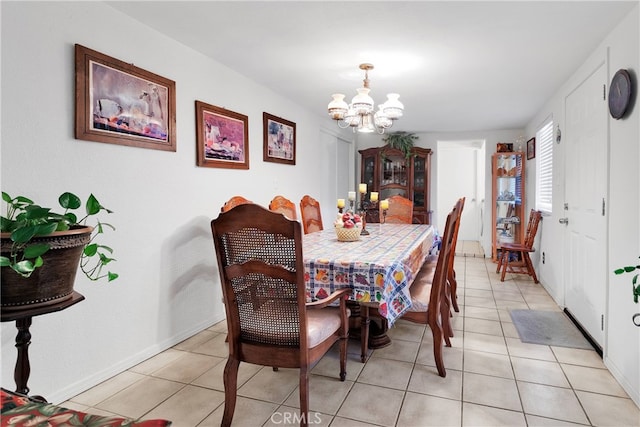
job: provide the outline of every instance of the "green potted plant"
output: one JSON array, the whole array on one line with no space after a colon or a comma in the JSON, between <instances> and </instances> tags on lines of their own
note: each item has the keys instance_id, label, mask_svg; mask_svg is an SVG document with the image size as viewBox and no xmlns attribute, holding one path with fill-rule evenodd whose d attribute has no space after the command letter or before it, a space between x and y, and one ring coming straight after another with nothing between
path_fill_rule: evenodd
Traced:
<instances>
[{"instance_id":1,"label":"green potted plant","mask_svg":"<svg viewBox=\"0 0 640 427\"><path fill-rule=\"evenodd\" d=\"M418 139L418 138L415 134L407 132L400 131L398 132L390 133L382 140L391 148L397 149L404 153L406 159L410 157L412 149L414 145L414 141Z\"/></svg>"},{"instance_id":2,"label":"green potted plant","mask_svg":"<svg viewBox=\"0 0 640 427\"><path fill-rule=\"evenodd\" d=\"M636 272L632 277L631 281L632 287L632 293L634 301L637 305L640 295L640 285L638 281L640 274ZM614 270L614 274L618 275L626 273L632 273L636 271L636 270L640 271L640 265L636 265L634 266L625 266ZM636 313L633 317L633 321L636 326L640 326L640 313Z\"/></svg>"},{"instance_id":3,"label":"green potted plant","mask_svg":"<svg viewBox=\"0 0 640 427\"><path fill-rule=\"evenodd\" d=\"M118 274L102 270L115 259L111 257L113 251L110 247L97 243L96 239L108 228L114 230L113 226L98 219L98 215L102 212L111 213L91 194L86 201L84 215L79 218L76 211L82 207L82 200L74 194L65 191L58 199L60 206L64 209L63 213L54 212L52 208L43 207L24 196L11 197L8 193L2 191L2 199L6 206L6 216L0 216L0 229L1 251L0 255L2 308L7 310L51 304L71 297L78 266L89 279L96 281L103 279L110 281L117 279ZM89 219L96 220L95 226L86 224Z\"/></svg>"}]
</instances>

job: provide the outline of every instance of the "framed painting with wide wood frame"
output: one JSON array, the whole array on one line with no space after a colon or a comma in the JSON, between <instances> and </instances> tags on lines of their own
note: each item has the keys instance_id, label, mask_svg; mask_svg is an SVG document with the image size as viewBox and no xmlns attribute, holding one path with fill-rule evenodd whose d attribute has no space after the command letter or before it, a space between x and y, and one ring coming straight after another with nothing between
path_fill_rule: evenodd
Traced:
<instances>
[{"instance_id":1,"label":"framed painting with wide wood frame","mask_svg":"<svg viewBox=\"0 0 640 427\"><path fill-rule=\"evenodd\" d=\"M197 166L239 169L249 169L248 116L199 101L196 101L196 128Z\"/></svg>"},{"instance_id":2,"label":"framed painting with wide wood frame","mask_svg":"<svg viewBox=\"0 0 640 427\"><path fill-rule=\"evenodd\" d=\"M176 105L175 82L173 81L83 46L75 44L75 138L84 140L176 152Z\"/></svg>"},{"instance_id":3,"label":"framed painting with wide wood frame","mask_svg":"<svg viewBox=\"0 0 640 427\"><path fill-rule=\"evenodd\" d=\"M296 157L296 124L292 122L265 112L263 112L263 160L266 162L274 162L295 165Z\"/></svg>"}]
</instances>

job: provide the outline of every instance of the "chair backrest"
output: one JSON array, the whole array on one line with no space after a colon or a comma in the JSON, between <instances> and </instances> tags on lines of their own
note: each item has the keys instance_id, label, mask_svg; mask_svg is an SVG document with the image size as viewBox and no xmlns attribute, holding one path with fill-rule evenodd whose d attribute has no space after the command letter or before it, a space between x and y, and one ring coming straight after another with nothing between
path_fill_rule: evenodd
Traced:
<instances>
[{"instance_id":1,"label":"chair backrest","mask_svg":"<svg viewBox=\"0 0 640 427\"><path fill-rule=\"evenodd\" d=\"M239 205L246 204L252 204L253 202L241 196L232 196L221 208L221 212L226 212L235 207Z\"/></svg>"},{"instance_id":2,"label":"chair backrest","mask_svg":"<svg viewBox=\"0 0 640 427\"><path fill-rule=\"evenodd\" d=\"M276 195L271 201L269 205L269 210L281 213L288 218L293 220L297 220L297 216L296 207L295 203L281 195Z\"/></svg>"},{"instance_id":3,"label":"chair backrest","mask_svg":"<svg viewBox=\"0 0 640 427\"><path fill-rule=\"evenodd\" d=\"M300 202L300 207L302 222L305 234L307 234L323 230L323 226L319 202L309 195L304 195Z\"/></svg>"},{"instance_id":4,"label":"chair backrest","mask_svg":"<svg viewBox=\"0 0 640 427\"><path fill-rule=\"evenodd\" d=\"M541 212L536 210L532 209L530 214L523 244L525 246L530 250L533 246L535 238L541 217Z\"/></svg>"},{"instance_id":5,"label":"chair backrest","mask_svg":"<svg viewBox=\"0 0 640 427\"><path fill-rule=\"evenodd\" d=\"M450 258L449 268L449 272L452 273L456 250L458 237L459 228L461 221L461 217L466 197L462 197L456 202L455 207L458 211L458 221L456 222L456 226L453 232L454 233L453 237L452 248L452 254Z\"/></svg>"},{"instance_id":6,"label":"chair backrest","mask_svg":"<svg viewBox=\"0 0 640 427\"><path fill-rule=\"evenodd\" d=\"M411 224L413 221L413 203L411 200L399 195L395 195L388 198L389 203L389 207L386 213L386 219L381 208L379 210L379 214L380 222L392 223Z\"/></svg>"},{"instance_id":7,"label":"chair backrest","mask_svg":"<svg viewBox=\"0 0 640 427\"><path fill-rule=\"evenodd\" d=\"M262 357L265 364L269 364L269 357L274 357L277 348L307 348L306 304L306 292L304 280L304 266L302 252L302 233L300 223L289 219L278 213L272 212L256 204L244 204L228 212L220 214L211 224L227 317L230 352L240 359L257 363L258 357ZM262 346L271 346L270 356L265 352L259 356L258 350L242 352L252 354L239 354L240 345L255 344Z\"/></svg>"}]
</instances>

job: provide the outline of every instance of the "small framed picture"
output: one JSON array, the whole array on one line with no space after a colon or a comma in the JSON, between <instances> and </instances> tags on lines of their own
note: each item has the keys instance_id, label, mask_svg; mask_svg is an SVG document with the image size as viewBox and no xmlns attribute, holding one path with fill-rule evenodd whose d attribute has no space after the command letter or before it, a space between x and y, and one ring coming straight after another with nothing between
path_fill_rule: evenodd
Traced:
<instances>
[{"instance_id":1,"label":"small framed picture","mask_svg":"<svg viewBox=\"0 0 640 427\"><path fill-rule=\"evenodd\" d=\"M219 107L196 101L196 134L197 156L197 166L238 169L249 169L248 116Z\"/></svg>"},{"instance_id":2,"label":"small framed picture","mask_svg":"<svg viewBox=\"0 0 640 427\"><path fill-rule=\"evenodd\" d=\"M535 137L527 141L527 160L531 160L531 159L535 158Z\"/></svg>"},{"instance_id":3,"label":"small framed picture","mask_svg":"<svg viewBox=\"0 0 640 427\"><path fill-rule=\"evenodd\" d=\"M75 44L75 139L170 151L176 151L176 95L175 82L114 58L108 56L80 45Z\"/></svg>"},{"instance_id":4,"label":"small framed picture","mask_svg":"<svg viewBox=\"0 0 640 427\"><path fill-rule=\"evenodd\" d=\"M263 160L266 162L274 162L295 165L296 155L296 124L292 122L265 112L263 112Z\"/></svg>"}]
</instances>

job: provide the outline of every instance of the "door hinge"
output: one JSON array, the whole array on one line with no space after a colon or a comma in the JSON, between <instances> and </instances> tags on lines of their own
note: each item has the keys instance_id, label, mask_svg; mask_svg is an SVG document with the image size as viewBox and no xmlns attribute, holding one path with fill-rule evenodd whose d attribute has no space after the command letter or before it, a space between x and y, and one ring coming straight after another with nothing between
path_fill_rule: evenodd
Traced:
<instances>
[{"instance_id":1,"label":"door hinge","mask_svg":"<svg viewBox=\"0 0 640 427\"><path fill-rule=\"evenodd\" d=\"M601 330L604 331L604 315L601 315Z\"/></svg>"},{"instance_id":2,"label":"door hinge","mask_svg":"<svg viewBox=\"0 0 640 427\"><path fill-rule=\"evenodd\" d=\"M603 84L603 100L606 100L606 84Z\"/></svg>"},{"instance_id":3,"label":"door hinge","mask_svg":"<svg viewBox=\"0 0 640 427\"><path fill-rule=\"evenodd\" d=\"M602 216L605 216L605 200L606 199L602 198Z\"/></svg>"}]
</instances>

